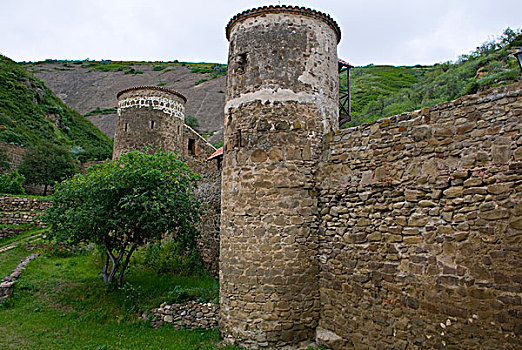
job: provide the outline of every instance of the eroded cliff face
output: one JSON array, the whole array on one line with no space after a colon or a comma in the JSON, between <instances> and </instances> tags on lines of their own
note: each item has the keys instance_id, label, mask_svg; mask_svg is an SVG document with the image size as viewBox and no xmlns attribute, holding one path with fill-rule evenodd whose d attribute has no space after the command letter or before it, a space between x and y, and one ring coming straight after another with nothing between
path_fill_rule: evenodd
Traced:
<instances>
[{"instance_id":1,"label":"eroded cliff face","mask_svg":"<svg viewBox=\"0 0 522 350\"><path fill-rule=\"evenodd\" d=\"M205 74L192 73L190 68L179 64L168 66L161 70L154 70L154 64L141 65L137 64L133 65L136 72L141 70L142 74L127 74L123 71L107 72L92 70L87 67L88 61L81 65L58 63L41 63L28 67L37 77L44 81L47 86L69 106L83 114L88 113L97 109L117 107L116 93L124 89L135 86L164 86L180 92L187 97L186 114L196 116L201 126L199 132L204 133L213 133L209 140L212 144L221 141L222 136L226 79L224 76L206 81L195 86L195 82L209 77ZM113 138L116 125L116 113L111 114L94 114L87 117L108 136Z\"/></svg>"}]
</instances>

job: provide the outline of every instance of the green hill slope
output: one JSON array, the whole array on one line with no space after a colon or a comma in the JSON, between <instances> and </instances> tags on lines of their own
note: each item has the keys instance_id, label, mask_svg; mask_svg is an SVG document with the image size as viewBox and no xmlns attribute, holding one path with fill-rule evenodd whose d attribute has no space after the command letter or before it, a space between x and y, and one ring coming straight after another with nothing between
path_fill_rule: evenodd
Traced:
<instances>
[{"instance_id":1,"label":"green hill slope","mask_svg":"<svg viewBox=\"0 0 522 350\"><path fill-rule=\"evenodd\" d=\"M82 115L67 106L48 88L22 65L15 62L4 56L0 55L0 141L26 146L32 146L44 140L65 146L69 149L75 148L80 160L103 159L111 157L112 151L112 142L104 134Z\"/></svg>"},{"instance_id":2,"label":"green hill slope","mask_svg":"<svg viewBox=\"0 0 522 350\"><path fill-rule=\"evenodd\" d=\"M512 53L522 46L522 30L514 31L507 28L501 36L496 40L484 43L469 55L462 55L456 63L447 62L430 66L399 67L387 66L374 66L356 67L351 70L352 102L352 121L343 126L351 126L421 108L456 99L461 96L498 86L510 84L520 79L520 69L517 62ZM341 87L346 85L346 72L340 78Z\"/></svg>"}]
</instances>

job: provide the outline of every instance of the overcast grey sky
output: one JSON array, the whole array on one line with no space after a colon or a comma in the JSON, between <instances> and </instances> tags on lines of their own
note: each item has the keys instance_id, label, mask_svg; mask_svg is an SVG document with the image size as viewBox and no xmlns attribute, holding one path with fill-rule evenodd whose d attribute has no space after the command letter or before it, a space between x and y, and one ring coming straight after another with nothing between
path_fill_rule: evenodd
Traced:
<instances>
[{"instance_id":1,"label":"overcast grey sky","mask_svg":"<svg viewBox=\"0 0 522 350\"><path fill-rule=\"evenodd\" d=\"M355 65L380 64L406 65L425 64L454 60L461 54L468 53L481 43L498 35L508 26L514 29L522 27L522 0L516 0L415 0L368 0L364 1L334 0L263 1L259 0L191 0L0 0L0 53L18 61L34 61L48 59L71 59L152 60L226 63L228 46L225 36L225 27L231 17L244 10L264 5L286 4L310 7L331 15L341 27L342 37L338 50L338 56Z\"/></svg>"}]
</instances>

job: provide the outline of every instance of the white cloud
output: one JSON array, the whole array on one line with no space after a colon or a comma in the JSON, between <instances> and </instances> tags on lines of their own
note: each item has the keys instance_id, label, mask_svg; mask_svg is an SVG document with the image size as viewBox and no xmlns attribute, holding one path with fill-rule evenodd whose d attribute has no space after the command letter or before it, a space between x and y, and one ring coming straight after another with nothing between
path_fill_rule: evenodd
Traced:
<instances>
[{"instance_id":1,"label":"white cloud","mask_svg":"<svg viewBox=\"0 0 522 350\"><path fill-rule=\"evenodd\" d=\"M270 4L278 4L278 1L232 0L197 1L163 0L66 0L26 0L4 1L0 22L0 52L16 60L71 59L154 60L177 60L189 61L226 62L228 47L224 32L226 25L231 17L245 9ZM509 0L414 1L398 0L394 1L370 0L363 2L332 0L304 0L292 2L295 5L311 7L330 14L340 25L343 37L338 50L339 56L359 66L371 63L403 65L426 64L455 59L458 55L467 53L488 39L488 35L499 35L506 26L520 27L519 15L522 11L522 2Z\"/></svg>"}]
</instances>

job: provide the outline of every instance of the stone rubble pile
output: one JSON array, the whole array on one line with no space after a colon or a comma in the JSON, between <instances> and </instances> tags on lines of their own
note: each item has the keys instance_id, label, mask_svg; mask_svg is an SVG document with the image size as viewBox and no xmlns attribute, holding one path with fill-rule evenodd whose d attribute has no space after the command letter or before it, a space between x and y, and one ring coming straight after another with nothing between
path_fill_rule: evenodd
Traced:
<instances>
[{"instance_id":1,"label":"stone rubble pile","mask_svg":"<svg viewBox=\"0 0 522 350\"><path fill-rule=\"evenodd\" d=\"M219 311L219 305L211 303L202 303L194 301L190 301L185 304L172 304L162 303L159 308L153 309L151 311L152 315L144 316L145 319L150 319L154 326L158 327L166 323L171 324L177 329L186 328L190 329L197 328L207 329L217 327L217 323Z\"/></svg>"}]
</instances>

